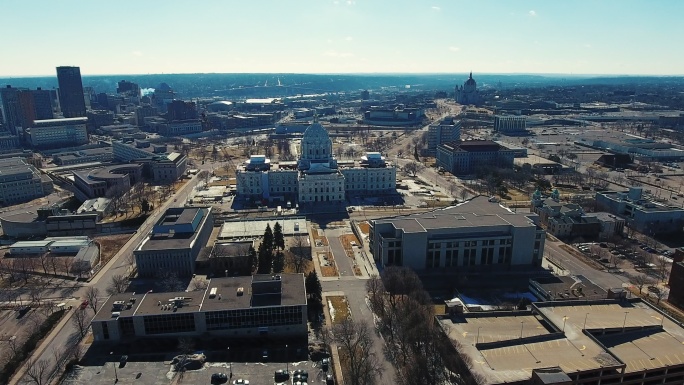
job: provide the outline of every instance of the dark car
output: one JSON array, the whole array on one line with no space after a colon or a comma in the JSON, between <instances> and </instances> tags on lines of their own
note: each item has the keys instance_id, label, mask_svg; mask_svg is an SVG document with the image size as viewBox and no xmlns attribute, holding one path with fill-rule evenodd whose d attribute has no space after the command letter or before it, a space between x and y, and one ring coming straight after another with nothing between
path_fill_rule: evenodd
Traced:
<instances>
[{"instance_id":1,"label":"dark car","mask_svg":"<svg viewBox=\"0 0 684 385\"><path fill-rule=\"evenodd\" d=\"M326 372L329 370L330 359L328 358L323 358L321 362L321 366L323 371Z\"/></svg>"},{"instance_id":2,"label":"dark car","mask_svg":"<svg viewBox=\"0 0 684 385\"><path fill-rule=\"evenodd\" d=\"M281 370L276 370L274 374L274 381L278 383L287 381L289 378L289 372L286 370Z\"/></svg>"},{"instance_id":3,"label":"dark car","mask_svg":"<svg viewBox=\"0 0 684 385\"><path fill-rule=\"evenodd\" d=\"M128 357L127 355L122 355L120 358L120 366L122 366L126 364L127 363Z\"/></svg>"},{"instance_id":4,"label":"dark car","mask_svg":"<svg viewBox=\"0 0 684 385\"><path fill-rule=\"evenodd\" d=\"M334 378L332 374L328 374L327 376L326 374L326 385L334 385L335 383Z\"/></svg>"},{"instance_id":5,"label":"dark car","mask_svg":"<svg viewBox=\"0 0 684 385\"><path fill-rule=\"evenodd\" d=\"M227 382L228 380L228 376L224 373L213 373L211 376L211 384L222 384Z\"/></svg>"},{"instance_id":6,"label":"dark car","mask_svg":"<svg viewBox=\"0 0 684 385\"><path fill-rule=\"evenodd\" d=\"M293 382L307 382L308 380L308 372L304 370L300 369L293 371Z\"/></svg>"},{"instance_id":7,"label":"dark car","mask_svg":"<svg viewBox=\"0 0 684 385\"><path fill-rule=\"evenodd\" d=\"M21 318L31 310L31 307L29 306L22 306L18 311L17 317L15 318Z\"/></svg>"}]
</instances>

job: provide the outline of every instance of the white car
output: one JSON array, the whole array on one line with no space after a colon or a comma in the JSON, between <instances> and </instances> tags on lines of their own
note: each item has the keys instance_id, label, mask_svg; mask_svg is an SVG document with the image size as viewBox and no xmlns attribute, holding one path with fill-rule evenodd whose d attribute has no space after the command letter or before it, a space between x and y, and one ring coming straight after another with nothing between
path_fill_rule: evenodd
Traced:
<instances>
[{"instance_id":1,"label":"white car","mask_svg":"<svg viewBox=\"0 0 684 385\"><path fill-rule=\"evenodd\" d=\"M249 385L249 380L241 379L237 379L233 381L233 385Z\"/></svg>"}]
</instances>

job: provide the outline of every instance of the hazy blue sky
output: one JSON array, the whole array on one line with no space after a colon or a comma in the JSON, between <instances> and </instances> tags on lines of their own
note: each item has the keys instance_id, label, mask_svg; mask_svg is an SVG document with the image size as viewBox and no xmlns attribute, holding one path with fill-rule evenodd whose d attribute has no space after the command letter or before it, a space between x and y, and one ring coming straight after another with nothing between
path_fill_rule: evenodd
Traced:
<instances>
[{"instance_id":1,"label":"hazy blue sky","mask_svg":"<svg viewBox=\"0 0 684 385\"><path fill-rule=\"evenodd\" d=\"M684 35L684 1L579 0L549 1L480 0L476 1L444 0L218 0L214 1L138 0L97 1L37 0L0 0L2 45L0 59L0 76L53 75L57 65L78 65L84 75L217 72L286 72L309 73L403 72L556 73L593 74L684 74L684 51L681 40Z\"/></svg>"}]
</instances>

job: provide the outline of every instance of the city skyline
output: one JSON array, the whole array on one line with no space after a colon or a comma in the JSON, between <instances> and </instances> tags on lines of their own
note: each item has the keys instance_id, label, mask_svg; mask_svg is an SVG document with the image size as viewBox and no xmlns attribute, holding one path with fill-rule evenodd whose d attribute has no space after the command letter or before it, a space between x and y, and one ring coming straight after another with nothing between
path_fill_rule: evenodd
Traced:
<instances>
[{"instance_id":1,"label":"city skyline","mask_svg":"<svg viewBox=\"0 0 684 385\"><path fill-rule=\"evenodd\" d=\"M0 77L44 76L53 74L56 66L72 65L81 67L83 76L97 75L165 73L423 73L501 73L601 75L680 75L684 54L670 43L671 38L684 34L684 27L676 19L684 10L684 4L679 2L651 3L640 1L509 2L503 1L478 2L435 0L430 2L345 0L304 0L295 4L268 0L246 2L222 1L148 3L125 0L113 8L100 3L80 3L77 8L64 3L40 0L31 2L11 2L3 4L5 31L22 31L16 34L5 34L5 57L14 58L0 63Z\"/></svg>"}]
</instances>

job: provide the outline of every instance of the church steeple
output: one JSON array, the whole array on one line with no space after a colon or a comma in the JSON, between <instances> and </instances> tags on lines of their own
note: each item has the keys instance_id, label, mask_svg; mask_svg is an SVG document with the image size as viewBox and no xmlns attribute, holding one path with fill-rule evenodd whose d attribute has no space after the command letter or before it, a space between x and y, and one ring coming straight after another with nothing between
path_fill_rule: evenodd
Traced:
<instances>
[{"instance_id":1,"label":"church steeple","mask_svg":"<svg viewBox=\"0 0 684 385\"><path fill-rule=\"evenodd\" d=\"M469 79L472 79L472 70L470 73Z\"/></svg>"}]
</instances>

